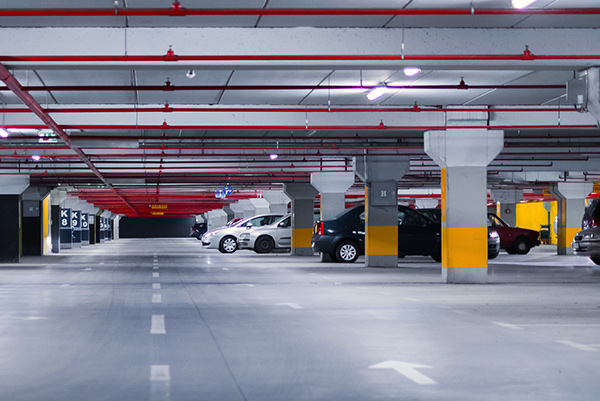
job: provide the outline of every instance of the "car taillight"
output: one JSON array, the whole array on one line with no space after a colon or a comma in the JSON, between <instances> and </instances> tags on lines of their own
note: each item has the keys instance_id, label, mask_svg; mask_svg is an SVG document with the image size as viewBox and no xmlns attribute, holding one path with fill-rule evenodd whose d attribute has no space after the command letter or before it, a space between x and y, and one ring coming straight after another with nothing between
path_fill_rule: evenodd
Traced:
<instances>
[{"instance_id":1,"label":"car taillight","mask_svg":"<svg viewBox=\"0 0 600 401\"><path fill-rule=\"evenodd\" d=\"M585 229L591 228L598 227L600 226L600 218L588 218L583 221L582 228Z\"/></svg>"},{"instance_id":2,"label":"car taillight","mask_svg":"<svg viewBox=\"0 0 600 401\"><path fill-rule=\"evenodd\" d=\"M322 222L318 222L317 233L317 235L323 235L324 233L324 223L321 221Z\"/></svg>"}]
</instances>

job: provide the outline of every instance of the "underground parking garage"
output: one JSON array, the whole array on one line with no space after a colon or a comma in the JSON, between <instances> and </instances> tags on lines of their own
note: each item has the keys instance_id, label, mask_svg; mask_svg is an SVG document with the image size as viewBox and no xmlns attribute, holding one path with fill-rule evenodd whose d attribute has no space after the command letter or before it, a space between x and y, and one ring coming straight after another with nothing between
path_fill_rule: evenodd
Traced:
<instances>
[{"instance_id":1,"label":"underground parking garage","mask_svg":"<svg viewBox=\"0 0 600 401\"><path fill-rule=\"evenodd\" d=\"M42 7L24 2L0 6L0 67L0 238L2 390L10 400L115 399L188 400L367 399L596 399L598 276L592 260L573 254L572 242L598 192L599 57L597 10L590 1L538 0L529 5L483 1L425 2L421 0L344 5L334 0L301 10L283 1L216 7L197 1L74 5L54 0ZM334 233L335 222L355 208L356 227L327 250L318 240ZM232 230L259 245L240 250L238 238L223 235L229 222ZM532 237L504 238L504 226L539 233ZM490 259L491 232L497 231L501 251ZM206 234L228 240L231 246L213 248ZM249 224L257 214L288 218L288 227L274 217ZM439 222L422 216L421 210L438 210ZM194 224L203 223L207 232L190 237ZM425 227L432 235L423 249Z\"/></svg>"}]
</instances>

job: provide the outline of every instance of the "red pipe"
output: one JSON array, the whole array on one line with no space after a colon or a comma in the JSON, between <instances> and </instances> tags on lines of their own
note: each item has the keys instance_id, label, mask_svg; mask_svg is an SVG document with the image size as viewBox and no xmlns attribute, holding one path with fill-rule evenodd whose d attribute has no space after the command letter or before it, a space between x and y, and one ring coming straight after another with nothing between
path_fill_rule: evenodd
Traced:
<instances>
[{"instance_id":1,"label":"red pipe","mask_svg":"<svg viewBox=\"0 0 600 401\"><path fill-rule=\"evenodd\" d=\"M241 91L250 90L248 91L271 90L275 91L284 90L304 90L308 91L317 90L370 90L379 86L377 85L267 85L194 85L178 86L170 85L141 85L137 86L131 85L112 85L96 86L92 85L84 86L32 86L22 87L27 91L84 91L88 92L97 91L204 91L219 91L224 90ZM502 89L566 89L566 84L556 85L469 85L465 84L449 85L396 85L390 84L385 87L394 90L401 90L405 89L418 90L460 90L477 89L481 90ZM8 88L0 88L0 91L8 91Z\"/></svg>"},{"instance_id":2,"label":"red pipe","mask_svg":"<svg viewBox=\"0 0 600 401\"><path fill-rule=\"evenodd\" d=\"M300 9L296 8L266 9L226 9L220 8L188 9L176 5L167 9L121 9L117 8L99 9L10 9L0 10L0 16L13 17L25 17L84 16L94 17L107 16L178 16L263 16L267 15L288 16L302 16L323 15L327 16L358 15L425 15L429 16L462 15L595 15L600 14L600 8L575 8L541 9L478 9L473 8L463 9L388 9L360 8L338 9L314 8Z\"/></svg>"}]
</instances>

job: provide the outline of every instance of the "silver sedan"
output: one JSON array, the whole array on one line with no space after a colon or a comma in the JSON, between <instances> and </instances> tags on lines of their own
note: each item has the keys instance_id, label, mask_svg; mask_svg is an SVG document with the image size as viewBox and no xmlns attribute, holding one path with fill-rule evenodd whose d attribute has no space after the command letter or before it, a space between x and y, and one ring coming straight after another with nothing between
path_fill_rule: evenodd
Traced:
<instances>
[{"instance_id":1,"label":"silver sedan","mask_svg":"<svg viewBox=\"0 0 600 401\"><path fill-rule=\"evenodd\" d=\"M579 231L575 236L572 242L572 248L575 255L588 256L595 264L600 265L600 226Z\"/></svg>"},{"instance_id":2,"label":"silver sedan","mask_svg":"<svg viewBox=\"0 0 600 401\"><path fill-rule=\"evenodd\" d=\"M286 249L291 247L291 238L292 234L291 221L291 215L287 215L269 225L262 227L251 228L246 231L241 233L238 237L238 247L241 249L251 249L258 253L269 253L276 249Z\"/></svg>"}]
</instances>

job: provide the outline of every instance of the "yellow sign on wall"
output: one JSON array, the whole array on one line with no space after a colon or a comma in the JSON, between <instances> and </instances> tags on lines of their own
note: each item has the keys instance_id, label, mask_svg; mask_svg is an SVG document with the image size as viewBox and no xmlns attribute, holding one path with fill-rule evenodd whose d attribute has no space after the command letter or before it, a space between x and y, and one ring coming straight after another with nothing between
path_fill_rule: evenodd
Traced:
<instances>
[{"instance_id":1,"label":"yellow sign on wall","mask_svg":"<svg viewBox=\"0 0 600 401\"><path fill-rule=\"evenodd\" d=\"M593 191L591 192L596 193L600 193L600 182L594 182L593 185Z\"/></svg>"},{"instance_id":2,"label":"yellow sign on wall","mask_svg":"<svg viewBox=\"0 0 600 401\"><path fill-rule=\"evenodd\" d=\"M168 208L168 205L166 204L150 204L149 207L150 209L157 210L164 210Z\"/></svg>"}]
</instances>

